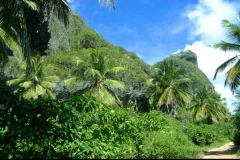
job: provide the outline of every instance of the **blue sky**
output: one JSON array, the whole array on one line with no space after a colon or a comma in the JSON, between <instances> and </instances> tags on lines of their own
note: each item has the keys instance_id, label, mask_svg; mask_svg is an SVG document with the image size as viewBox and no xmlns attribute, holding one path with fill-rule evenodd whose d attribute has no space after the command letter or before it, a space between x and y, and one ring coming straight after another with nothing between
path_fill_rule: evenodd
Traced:
<instances>
[{"instance_id":1,"label":"blue sky","mask_svg":"<svg viewBox=\"0 0 240 160\"><path fill-rule=\"evenodd\" d=\"M81 16L88 26L95 30L114 45L123 47L129 51L134 52L147 63L151 65L181 50L189 49L196 53L197 55L199 67L208 77L214 85L216 90L224 97L227 98L228 106L229 110L232 112L233 108L230 104L235 100L229 89L224 87L225 72L218 75L216 80L212 80L216 69L218 66L228 59L236 55L236 52L223 52L219 50L208 47L209 44L220 42L222 40L230 41L226 35L226 30L222 27L221 22L222 19L227 19L234 23L239 24L238 13L240 10L240 0L115 0L116 11L109 7L104 7L99 4L97 0L71 0L70 8L76 12Z\"/></svg>"}]
</instances>

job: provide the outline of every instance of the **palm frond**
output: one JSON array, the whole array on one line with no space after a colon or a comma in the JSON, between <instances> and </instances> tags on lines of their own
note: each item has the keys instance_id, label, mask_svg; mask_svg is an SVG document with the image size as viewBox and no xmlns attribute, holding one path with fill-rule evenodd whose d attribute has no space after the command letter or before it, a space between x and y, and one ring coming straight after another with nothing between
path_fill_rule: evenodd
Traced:
<instances>
[{"instance_id":1,"label":"palm frond","mask_svg":"<svg viewBox=\"0 0 240 160\"><path fill-rule=\"evenodd\" d=\"M42 87L47 88L54 88L56 85L54 82L44 81L43 80L40 84Z\"/></svg>"},{"instance_id":2,"label":"palm frond","mask_svg":"<svg viewBox=\"0 0 240 160\"><path fill-rule=\"evenodd\" d=\"M112 88L126 89L125 88L125 87L124 83L116 80L115 80L108 79L104 80L103 84L108 86Z\"/></svg>"},{"instance_id":3,"label":"palm frond","mask_svg":"<svg viewBox=\"0 0 240 160\"><path fill-rule=\"evenodd\" d=\"M7 81L7 85L11 86L9 85L15 85L21 83L25 81L25 79L12 79L14 80L9 80Z\"/></svg>"},{"instance_id":4,"label":"palm frond","mask_svg":"<svg viewBox=\"0 0 240 160\"><path fill-rule=\"evenodd\" d=\"M164 104L164 103L168 103L168 96L169 88L167 88L167 90L166 88L160 97L159 96L158 103L156 103L160 106Z\"/></svg>"},{"instance_id":5,"label":"palm frond","mask_svg":"<svg viewBox=\"0 0 240 160\"><path fill-rule=\"evenodd\" d=\"M183 100L183 102L187 103L191 101L191 98L189 93L185 91L177 90L176 89L177 94L179 97L179 98Z\"/></svg>"},{"instance_id":6,"label":"palm frond","mask_svg":"<svg viewBox=\"0 0 240 160\"><path fill-rule=\"evenodd\" d=\"M61 81L59 80L61 79L57 76L46 76L48 77L43 77L43 81L57 82Z\"/></svg>"},{"instance_id":7,"label":"palm frond","mask_svg":"<svg viewBox=\"0 0 240 160\"><path fill-rule=\"evenodd\" d=\"M222 20L222 24L224 28L225 27L228 31L228 36L231 38L233 38L231 39L237 43L240 43L240 29L238 25L232 23L225 19L226 20Z\"/></svg>"},{"instance_id":8,"label":"palm frond","mask_svg":"<svg viewBox=\"0 0 240 160\"><path fill-rule=\"evenodd\" d=\"M0 40L13 51L13 53L16 57L22 61L23 59L23 53L22 53L20 45L10 36L7 36L7 34L4 30L3 31L1 27L0 29ZM7 55L6 52L5 53L1 53ZM0 51L3 52L3 50Z\"/></svg>"},{"instance_id":9,"label":"palm frond","mask_svg":"<svg viewBox=\"0 0 240 160\"><path fill-rule=\"evenodd\" d=\"M44 95L46 91L46 89L42 86L38 84L36 86L36 90L34 90L35 94L42 95Z\"/></svg>"},{"instance_id":10,"label":"palm frond","mask_svg":"<svg viewBox=\"0 0 240 160\"><path fill-rule=\"evenodd\" d=\"M232 92L233 94L234 92L238 87L240 84L240 60L238 60L238 62L227 72L227 76L225 81L225 85L224 83L225 87L227 85L229 85L230 89Z\"/></svg>"},{"instance_id":11,"label":"palm frond","mask_svg":"<svg viewBox=\"0 0 240 160\"><path fill-rule=\"evenodd\" d=\"M22 1L26 4L33 10L39 11L40 9L38 5L34 2L31 0L24 0Z\"/></svg>"},{"instance_id":12,"label":"palm frond","mask_svg":"<svg viewBox=\"0 0 240 160\"><path fill-rule=\"evenodd\" d=\"M31 81L24 81L24 82L19 84L20 87L23 87L27 89L31 87L32 85L33 87L33 82Z\"/></svg>"},{"instance_id":13,"label":"palm frond","mask_svg":"<svg viewBox=\"0 0 240 160\"><path fill-rule=\"evenodd\" d=\"M64 86L68 86L72 84L76 83L76 80L77 82L79 78L77 77L73 77L69 78L63 81L64 85Z\"/></svg>"},{"instance_id":14,"label":"palm frond","mask_svg":"<svg viewBox=\"0 0 240 160\"><path fill-rule=\"evenodd\" d=\"M239 51L240 49L240 45L226 42L224 41L220 41L222 42L210 45L209 46L213 48L218 49L225 51Z\"/></svg>"},{"instance_id":15,"label":"palm frond","mask_svg":"<svg viewBox=\"0 0 240 160\"><path fill-rule=\"evenodd\" d=\"M37 84L36 88L30 87L32 88L30 88L25 92L23 93L23 97L27 99L32 99L30 98L37 99L40 95L44 95L46 92L46 91L42 86L38 85Z\"/></svg>"},{"instance_id":16,"label":"palm frond","mask_svg":"<svg viewBox=\"0 0 240 160\"><path fill-rule=\"evenodd\" d=\"M90 77L88 76L92 77L96 76L101 77L102 76L99 70L92 68L88 68L84 73L85 78L86 77Z\"/></svg>"},{"instance_id":17,"label":"palm frond","mask_svg":"<svg viewBox=\"0 0 240 160\"><path fill-rule=\"evenodd\" d=\"M189 78L180 78L182 79L178 79L172 82L172 84L177 85L190 82L193 81Z\"/></svg>"},{"instance_id":18,"label":"palm frond","mask_svg":"<svg viewBox=\"0 0 240 160\"><path fill-rule=\"evenodd\" d=\"M103 103L111 106L111 105L115 104L115 99L111 93L109 92L108 91L105 87L100 87L102 88L98 88L98 90L96 94L97 94L97 97L95 97Z\"/></svg>"},{"instance_id":19,"label":"palm frond","mask_svg":"<svg viewBox=\"0 0 240 160\"><path fill-rule=\"evenodd\" d=\"M56 96L55 95L51 90L47 89L46 88L47 95L52 99L56 99Z\"/></svg>"},{"instance_id":20,"label":"palm frond","mask_svg":"<svg viewBox=\"0 0 240 160\"><path fill-rule=\"evenodd\" d=\"M231 58L230 59L226 61L217 68L215 72L213 80L214 78L215 80L218 73L219 72L220 72L224 71L226 67L230 66L235 63L238 59L238 58L237 54L235 57Z\"/></svg>"},{"instance_id":21,"label":"palm frond","mask_svg":"<svg viewBox=\"0 0 240 160\"><path fill-rule=\"evenodd\" d=\"M119 72L124 70L124 68L122 67L116 67L112 68L109 72L115 73L115 74Z\"/></svg>"}]
</instances>

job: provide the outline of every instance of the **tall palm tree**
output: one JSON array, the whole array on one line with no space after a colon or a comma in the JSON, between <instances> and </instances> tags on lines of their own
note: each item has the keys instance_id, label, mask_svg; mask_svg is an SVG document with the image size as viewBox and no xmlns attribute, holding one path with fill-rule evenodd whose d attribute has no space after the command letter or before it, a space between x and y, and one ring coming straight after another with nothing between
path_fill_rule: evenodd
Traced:
<instances>
[{"instance_id":1,"label":"tall palm tree","mask_svg":"<svg viewBox=\"0 0 240 160\"><path fill-rule=\"evenodd\" d=\"M12 50L13 54L17 54L20 58L22 53L27 61L27 71L31 70L30 54L34 49L30 47L32 42L29 39L32 31L34 34L38 34L36 26L40 24L30 23L28 22L34 21L40 17L30 17L34 14L31 13L38 12L43 16L45 21L47 21L49 16L51 9L57 17L64 22L67 27L68 21L68 14L70 10L67 4L67 0L53 0L49 1L41 0L2 0L0 3L0 48L3 49L0 53L2 58L2 62L6 62L7 57L8 53L5 48L9 48ZM44 24L44 21L40 22Z\"/></svg>"},{"instance_id":2,"label":"tall palm tree","mask_svg":"<svg viewBox=\"0 0 240 160\"><path fill-rule=\"evenodd\" d=\"M7 48L10 48L17 57L22 58L22 54L23 52L27 58L28 52L28 44L25 38L26 34L26 24L24 12L24 6L26 6L34 10L39 10L39 8L37 4L29 0L22 0L18 1L10 0L6 1L2 0L1 2L0 0L0 43L1 53L0 51L1 57L2 57L0 62L2 63L7 62L8 57L6 56L8 55ZM22 49L24 50L22 53ZM22 35L22 37L19 36Z\"/></svg>"},{"instance_id":3,"label":"tall palm tree","mask_svg":"<svg viewBox=\"0 0 240 160\"><path fill-rule=\"evenodd\" d=\"M168 115L170 112L168 107L172 107L175 111L177 106L177 105L182 106L183 106L191 100L190 94L188 88L188 84L191 80L188 78L186 78L182 75L184 75L181 71L180 67L175 64L173 60L168 60L168 59L160 63L156 64L157 68L155 68L154 73L154 74L151 79L148 80L147 83L149 87L147 91L149 98L150 103L153 107L158 106L158 107L162 107L166 106Z\"/></svg>"},{"instance_id":4,"label":"tall palm tree","mask_svg":"<svg viewBox=\"0 0 240 160\"><path fill-rule=\"evenodd\" d=\"M60 81L59 77L57 76L47 76L43 73L51 67L51 65L46 66L46 67L42 65L41 60L40 62L40 57L33 57L32 56L31 61L33 68L28 76L28 74L23 74L19 76L19 77L15 79L9 80L7 82L8 85L17 86L16 92L21 86L27 90L23 93L23 97L27 99L34 98L32 99L37 99L39 95L43 96L47 96L51 98L52 99L56 99L56 97L52 91L51 89L54 87L56 82Z\"/></svg>"},{"instance_id":5,"label":"tall palm tree","mask_svg":"<svg viewBox=\"0 0 240 160\"><path fill-rule=\"evenodd\" d=\"M121 103L119 99L116 95L114 89L118 89L122 90L126 88L125 87L124 83L113 79L109 78L109 74L114 73L118 73L118 72L123 70L123 67L114 67L110 69L109 69L107 65L106 58L98 49L93 49L91 55L91 62L89 63L83 62L82 60L78 59L77 61L77 65L82 64L83 64L88 67L87 68L84 72L84 77L81 78L77 77L72 77L64 81L66 86L68 86L73 83L79 82L79 81L85 84L85 85L81 90L85 93L89 94L94 97L101 101L103 103L112 106L116 105L121 105Z\"/></svg>"},{"instance_id":6,"label":"tall palm tree","mask_svg":"<svg viewBox=\"0 0 240 160\"><path fill-rule=\"evenodd\" d=\"M224 71L228 66L232 66L227 72L227 77L226 77L224 85L227 86L227 84L230 88L233 94L235 94L234 93L239 85L240 85L240 65L239 54L237 54L237 55L233 57L226 61L217 68L213 79L216 79L217 74L220 72ZM228 30L228 36L233 39L233 43L222 41L219 43L218 43L211 45L210 46L214 48L217 48L226 52L227 51L239 51L240 47L240 26L235 24L233 24L227 20L223 20L222 23L224 28L225 26Z\"/></svg>"},{"instance_id":7,"label":"tall palm tree","mask_svg":"<svg viewBox=\"0 0 240 160\"><path fill-rule=\"evenodd\" d=\"M218 121L225 120L227 117L228 111L225 104L223 103L221 98L219 94L210 88L204 86L204 87L198 89L196 93L193 97L191 104L190 110L192 111L193 118L197 121L199 121L209 118L213 121L217 122Z\"/></svg>"}]
</instances>

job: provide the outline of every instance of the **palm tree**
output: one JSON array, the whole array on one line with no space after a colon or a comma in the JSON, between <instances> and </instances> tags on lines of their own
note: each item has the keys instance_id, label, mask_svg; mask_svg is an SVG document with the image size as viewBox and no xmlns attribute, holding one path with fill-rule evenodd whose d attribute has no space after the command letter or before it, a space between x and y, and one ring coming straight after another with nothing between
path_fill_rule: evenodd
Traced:
<instances>
[{"instance_id":1,"label":"palm tree","mask_svg":"<svg viewBox=\"0 0 240 160\"><path fill-rule=\"evenodd\" d=\"M198 122L205 119L209 118L212 120L210 121L218 122L216 121L226 120L228 111L225 104L223 103L221 98L219 94L211 89L212 88L206 87L205 86L203 87L198 89L196 93L193 97L190 107L190 109L192 112L193 118Z\"/></svg>"},{"instance_id":2,"label":"palm tree","mask_svg":"<svg viewBox=\"0 0 240 160\"><path fill-rule=\"evenodd\" d=\"M51 89L54 87L56 82L60 81L59 77L57 76L45 76L44 73L47 69L48 70L51 65L49 65L45 67L42 64L40 60L40 57L33 57L32 56L31 61L33 67L29 75L27 74L23 74L19 76L19 77L15 79L9 80L7 82L8 85L16 86L17 84L17 89L14 91L18 91L19 87L22 87L26 89L27 90L23 93L23 97L27 99L34 98L32 99L37 99L39 95L44 96L48 96L52 99L56 99L56 97L52 91Z\"/></svg>"},{"instance_id":3,"label":"palm tree","mask_svg":"<svg viewBox=\"0 0 240 160\"><path fill-rule=\"evenodd\" d=\"M232 66L227 72L227 77L226 77L224 85L226 86L228 85L233 93L233 95L240 83L240 63L239 56L237 53L237 55L231 58L222 64L217 68L213 79L216 79L217 74L220 72L224 71L228 66ZM211 45L211 47L216 48L217 48L226 52L227 51L239 51L240 47L240 26L233 24L227 20L223 20L222 22L223 26L227 28L228 30L228 36L233 39L233 43L222 41L219 43L218 43Z\"/></svg>"},{"instance_id":4,"label":"palm tree","mask_svg":"<svg viewBox=\"0 0 240 160\"><path fill-rule=\"evenodd\" d=\"M152 106L164 107L165 105L168 115L170 112L168 107L172 107L176 115L176 111L177 103L179 106L183 106L190 101L191 98L188 89L188 84L191 80L188 78L183 77L183 73L181 71L180 67L175 64L173 60L168 60L168 59L160 63L156 64L157 68L155 68L153 77L147 81L147 85L150 87L147 89L147 93L149 97L149 101Z\"/></svg>"},{"instance_id":5,"label":"palm tree","mask_svg":"<svg viewBox=\"0 0 240 160\"><path fill-rule=\"evenodd\" d=\"M125 89L125 87L124 83L119 81L108 78L110 73L118 73L118 72L123 70L123 67L114 67L110 69L107 66L106 57L96 49L93 49L91 55L91 63L87 63L78 58L77 63L78 66L80 63L84 63L87 68L84 72L84 76L82 79L78 77L72 77L64 81L66 86L68 86L73 83L78 81L82 81L82 83L86 85L82 88L80 90L94 97L99 100L103 103L108 105L113 106L117 104L120 105L121 103L119 99L116 95L115 93L115 89L119 89L121 90Z\"/></svg>"},{"instance_id":6,"label":"palm tree","mask_svg":"<svg viewBox=\"0 0 240 160\"><path fill-rule=\"evenodd\" d=\"M11 0L5 1L1 0L3 1L0 1L0 46L1 50L0 52L1 56L0 63L6 63L8 59L7 54L8 56L7 48L10 48L17 57L22 58L22 50L24 50L24 53L27 58L28 52L28 41L25 42L26 39L24 39L27 33L26 32L26 26L25 28L26 22L24 16L24 5L28 6L29 7L34 10L39 10L39 8L36 3L33 2L28 0L15 1ZM19 36L22 35L22 37ZM22 44L20 42L21 40Z\"/></svg>"},{"instance_id":7,"label":"palm tree","mask_svg":"<svg viewBox=\"0 0 240 160\"><path fill-rule=\"evenodd\" d=\"M10 48L15 55L19 57L23 54L27 62L27 71L30 71L31 67L30 54L34 48L31 48L31 41L29 41L29 36L32 34L31 31L37 34L36 25L35 23L29 23L29 19L33 21L39 17L34 17L30 18L33 12L38 12L44 17L45 21L48 19L51 9L57 17L64 22L67 27L68 21L68 17L69 9L68 5L67 0L53 0L49 1L39 0L2 0L0 3L0 45L1 53L0 51L1 57L0 62L2 63L7 61L7 57L8 53L6 48ZM42 20L41 23L45 23ZM38 15L37 13L33 16Z\"/></svg>"}]
</instances>

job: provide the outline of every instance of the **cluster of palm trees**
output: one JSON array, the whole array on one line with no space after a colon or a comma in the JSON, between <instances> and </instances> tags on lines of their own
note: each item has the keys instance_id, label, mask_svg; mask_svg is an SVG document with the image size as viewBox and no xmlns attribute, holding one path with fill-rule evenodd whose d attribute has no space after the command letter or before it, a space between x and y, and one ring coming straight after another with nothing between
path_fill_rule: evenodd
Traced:
<instances>
[{"instance_id":1,"label":"cluster of palm trees","mask_svg":"<svg viewBox=\"0 0 240 160\"><path fill-rule=\"evenodd\" d=\"M68 14L70 10L68 4L68 0L53 0L49 1L41 0L0 0L0 62L3 66L7 63L9 55L13 54L21 60L26 59L26 73L7 82L10 85L16 86L16 92L19 86L25 88L24 97L36 99L39 96L47 96L56 99L52 91L56 83L60 81L59 77L55 76L49 76L44 74L46 69L51 66L43 66L40 57L31 58L36 49L29 39L32 32L38 33L38 30L31 27L32 23L27 23L29 13L38 13L42 15L45 22L48 21L50 11L54 12L57 17L68 27ZM211 117L213 121L217 121L223 119L227 112L226 107L217 93L212 91L205 87L193 94L188 87L191 80L185 77L181 72L180 67L175 64L174 61L166 61L155 68L153 76L147 82L148 86L146 94L153 109L158 108L169 113L176 114L177 107L189 106L193 114L197 120L208 117ZM104 103L112 106L117 105L121 105L121 102L116 95L114 90L118 89L123 90L125 89L124 83L110 78L110 73L117 73L124 69L121 67L116 67L109 69L106 64L106 57L96 49L93 49L91 55L91 63L86 63L77 57L77 65L81 64L86 67L83 78L73 77L64 80L64 84L67 86L70 84L80 82L85 93L93 96ZM232 91L236 91L240 81L239 67L240 63L237 55L224 63L217 68L214 78L216 78L218 72L222 71L229 65L235 63L233 67L228 71L225 85L229 85ZM240 28L224 19L223 23L229 30L230 37L234 38L236 43L221 42L217 44L212 45L212 47L221 49L225 51L232 50L238 51L240 48L239 42L240 32ZM107 4L111 6L115 9L113 0L99 0L99 4Z\"/></svg>"},{"instance_id":2,"label":"cluster of palm trees","mask_svg":"<svg viewBox=\"0 0 240 160\"><path fill-rule=\"evenodd\" d=\"M36 50L37 46L42 44L33 44L36 42L32 42L34 38L32 35L37 36L35 35L42 34L35 39L42 38L43 34L40 30L36 25L40 25L47 22L49 18L51 11L58 19L64 23L65 27L67 27L69 22L68 17L70 10L68 0L53 0L49 1L43 0L1 0L0 3L0 63L1 67L5 66L9 60L8 56L13 55L18 58L22 63L25 58L26 66L25 64L26 73L25 73L14 79L7 82L9 85L13 85L27 89L23 96L26 98L32 98L36 99L40 95L47 95L54 99L56 98L51 89L55 86L55 82L61 81L57 76L47 76L44 74L47 67L43 67L41 62L41 58L34 58L34 53L39 53L40 51ZM114 2L113 0L98 0L101 5L107 4L111 6L115 9ZM30 16L35 16L35 18ZM39 17L43 17L42 19ZM36 20L40 19L40 21Z\"/></svg>"},{"instance_id":3,"label":"cluster of palm trees","mask_svg":"<svg viewBox=\"0 0 240 160\"><path fill-rule=\"evenodd\" d=\"M157 65L154 71L154 74L151 79L149 79L147 83L149 84L148 92L150 99L150 103L152 107L159 107L164 110L166 107L167 113L170 113L169 106L173 109L175 115L176 113L176 105L182 106L186 105L186 103L190 102L190 93L188 89L188 84L191 80L188 78L184 77L183 73L181 73L181 71L180 66L176 65L173 60L167 60L162 63L157 64Z\"/></svg>"},{"instance_id":4,"label":"cluster of palm trees","mask_svg":"<svg viewBox=\"0 0 240 160\"><path fill-rule=\"evenodd\" d=\"M176 65L172 59L167 59L162 62L155 65L156 66L154 74L151 79L148 80L148 86L147 94L149 97L149 101L153 109L154 108L159 108L166 113L176 115L178 107L184 107L190 110L192 114L194 119L198 122L209 118L213 121L217 122L218 121L223 121L226 119L228 112L226 105L222 100L220 95L215 91L211 88L206 86L200 87L196 92L190 91L189 84L191 81L191 79L185 77L186 75L181 70L180 66Z\"/></svg>"}]
</instances>

